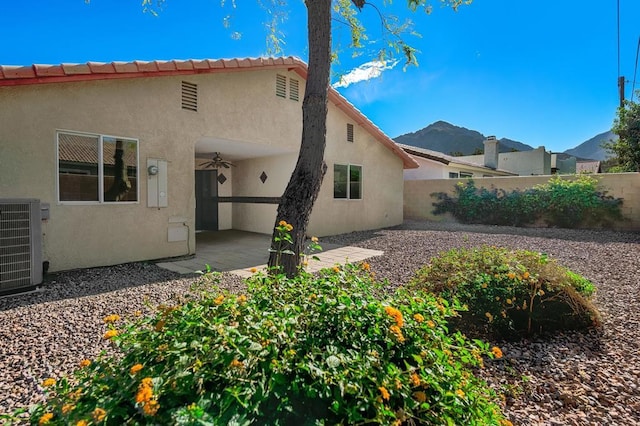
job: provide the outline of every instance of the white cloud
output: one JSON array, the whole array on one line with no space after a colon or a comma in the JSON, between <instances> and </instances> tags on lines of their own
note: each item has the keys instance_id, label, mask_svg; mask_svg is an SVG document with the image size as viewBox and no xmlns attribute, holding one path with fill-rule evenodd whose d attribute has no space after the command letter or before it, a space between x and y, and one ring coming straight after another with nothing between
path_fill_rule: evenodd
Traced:
<instances>
[{"instance_id":1,"label":"white cloud","mask_svg":"<svg viewBox=\"0 0 640 426\"><path fill-rule=\"evenodd\" d=\"M347 73L341 77L339 81L333 84L332 87L337 88L341 87L345 88L355 83L368 80L379 77L384 71L392 69L400 62L396 60L395 62L387 61L373 61L365 63Z\"/></svg>"}]
</instances>

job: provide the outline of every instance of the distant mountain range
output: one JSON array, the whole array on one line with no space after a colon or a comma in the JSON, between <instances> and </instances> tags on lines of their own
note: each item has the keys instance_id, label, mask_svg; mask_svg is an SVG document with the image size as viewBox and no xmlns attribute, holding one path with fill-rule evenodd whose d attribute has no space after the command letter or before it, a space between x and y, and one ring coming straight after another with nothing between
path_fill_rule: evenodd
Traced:
<instances>
[{"instance_id":1,"label":"distant mountain range","mask_svg":"<svg viewBox=\"0 0 640 426\"><path fill-rule=\"evenodd\" d=\"M453 125L444 121L438 121L420 130L396 137L395 142L436 151L451 155L471 155L484 149L483 141L487 138L477 131L464 128ZM499 148L500 152L507 152L515 150L524 151L534 149L530 146L516 141L504 138L499 140Z\"/></svg>"},{"instance_id":2,"label":"distant mountain range","mask_svg":"<svg viewBox=\"0 0 640 426\"><path fill-rule=\"evenodd\" d=\"M610 156L607 151L601 147L602 142L607 142L611 140L617 140L618 136L611 131L607 131L596 136L586 141L574 148L565 151L565 153L576 157L593 159L602 161L603 160Z\"/></svg>"},{"instance_id":3,"label":"distant mountain range","mask_svg":"<svg viewBox=\"0 0 640 426\"><path fill-rule=\"evenodd\" d=\"M477 131L453 125L444 121L438 121L422 129L412 133L408 133L394 138L396 142L440 152L451 155L471 155L483 151L486 136ZM607 155L606 151L600 147L601 143L617 137L610 131L598 135L565 152L580 159L604 160ZM533 150L531 146L524 143L506 138L501 138L499 142L499 151L504 152Z\"/></svg>"}]
</instances>

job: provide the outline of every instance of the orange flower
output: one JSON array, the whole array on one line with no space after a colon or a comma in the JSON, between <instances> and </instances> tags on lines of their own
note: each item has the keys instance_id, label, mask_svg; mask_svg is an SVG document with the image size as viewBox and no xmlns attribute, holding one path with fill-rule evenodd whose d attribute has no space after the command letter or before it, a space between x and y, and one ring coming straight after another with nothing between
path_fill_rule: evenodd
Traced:
<instances>
[{"instance_id":1,"label":"orange flower","mask_svg":"<svg viewBox=\"0 0 640 426\"><path fill-rule=\"evenodd\" d=\"M426 401L426 396L425 392L419 391L415 392L413 394L414 399L421 403Z\"/></svg>"},{"instance_id":2,"label":"orange flower","mask_svg":"<svg viewBox=\"0 0 640 426\"><path fill-rule=\"evenodd\" d=\"M239 304L243 304L247 301L247 297L245 295L241 295L237 297L237 301Z\"/></svg>"},{"instance_id":3,"label":"orange flower","mask_svg":"<svg viewBox=\"0 0 640 426\"><path fill-rule=\"evenodd\" d=\"M411 381L412 385L416 387L421 385L421 380L419 376L415 372L411 374Z\"/></svg>"},{"instance_id":4,"label":"orange flower","mask_svg":"<svg viewBox=\"0 0 640 426\"><path fill-rule=\"evenodd\" d=\"M398 327L402 327L404 323L402 313L397 309L390 306L386 306L388 307L385 307L385 311L389 316L393 318L395 322Z\"/></svg>"},{"instance_id":5,"label":"orange flower","mask_svg":"<svg viewBox=\"0 0 640 426\"><path fill-rule=\"evenodd\" d=\"M143 411L146 415L153 416L156 414L159 408L159 404L157 400L154 399L147 402L143 405Z\"/></svg>"},{"instance_id":6,"label":"orange flower","mask_svg":"<svg viewBox=\"0 0 640 426\"><path fill-rule=\"evenodd\" d=\"M488 319L489 322L492 322L493 320L493 316L490 312L486 312L485 315Z\"/></svg>"},{"instance_id":7,"label":"orange flower","mask_svg":"<svg viewBox=\"0 0 640 426\"><path fill-rule=\"evenodd\" d=\"M382 386L378 388L379 392L380 390L381 396L384 400L388 400L390 399L390 395L387 389L383 386Z\"/></svg>"},{"instance_id":8,"label":"orange flower","mask_svg":"<svg viewBox=\"0 0 640 426\"><path fill-rule=\"evenodd\" d=\"M83 359L79 364L81 368L88 367L91 363L91 361L87 359Z\"/></svg>"},{"instance_id":9,"label":"orange flower","mask_svg":"<svg viewBox=\"0 0 640 426\"><path fill-rule=\"evenodd\" d=\"M113 314L103 318L103 322L106 323L112 323L117 321L120 320L120 316L116 314Z\"/></svg>"},{"instance_id":10,"label":"orange flower","mask_svg":"<svg viewBox=\"0 0 640 426\"><path fill-rule=\"evenodd\" d=\"M75 409L75 405L71 404L67 404L63 405L61 411L63 412L61 413L65 415L67 414Z\"/></svg>"},{"instance_id":11,"label":"orange flower","mask_svg":"<svg viewBox=\"0 0 640 426\"><path fill-rule=\"evenodd\" d=\"M420 323L424 321L424 316L418 313L416 314L414 314L413 318L414 318L416 322Z\"/></svg>"},{"instance_id":12,"label":"orange flower","mask_svg":"<svg viewBox=\"0 0 640 426\"><path fill-rule=\"evenodd\" d=\"M509 272L507 275L509 279L514 279L516 276L516 274L512 272Z\"/></svg>"},{"instance_id":13,"label":"orange flower","mask_svg":"<svg viewBox=\"0 0 640 426\"><path fill-rule=\"evenodd\" d=\"M457 389L455 392L455 393L458 397L463 398L465 395L464 391L461 389Z\"/></svg>"},{"instance_id":14,"label":"orange flower","mask_svg":"<svg viewBox=\"0 0 640 426\"><path fill-rule=\"evenodd\" d=\"M86 421L85 420L81 420L76 423L76 426L86 426L88 425Z\"/></svg>"},{"instance_id":15,"label":"orange flower","mask_svg":"<svg viewBox=\"0 0 640 426\"><path fill-rule=\"evenodd\" d=\"M107 414L105 410L101 408L97 408L93 411L92 415L94 419L96 422L100 422L103 421Z\"/></svg>"},{"instance_id":16,"label":"orange flower","mask_svg":"<svg viewBox=\"0 0 640 426\"><path fill-rule=\"evenodd\" d=\"M118 335L118 331L114 329L110 329L112 330L108 330L104 335L103 338L107 340Z\"/></svg>"},{"instance_id":17,"label":"orange flower","mask_svg":"<svg viewBox=\"0 0 640 426\"><path fill-rule=\"evenodd\" d=\"M525 279L529 278L530 274L528 271L525 271L523 274L523 278Z\"/></svg>"},{"instance_id":18,"label":"orange flower","mask_svg":"<svg viewBox=\"0 0 640 426\"><path fill-rule=\"evenodd\" d=\"M335 273L339 273L340 271L340 270L339 266L335 266L332 268Z\"/></svg>"},{"instance_id":19,"label":"orange flower","mask_svg":"<svg viewBox=\"0 0 640 426\"><path fill-rule=\"evenodd\" d=\"M496 346L495 345L492 349L492 352L496 359L497 358L501 358L503 355L503 354L500 348Z\"/></svg>"},{"instance_id":20,"label":"orange flower","mask_svg":"<svg viewBox=\"0 0 640 426\"><path fill-rule=\"evenodd\" d=\"M139 372L139 371L143 369L143 365L139 363L134 365L130 368L130 374L134 375Z\"/></svg>"},{"instance_id":21,"label":"orange flower","mask_svg":"<svg viewBox=\"0 0 640 426\"><path fill-rule=\"evenodd\" d=\"M230 367L238 368L242 368L244 367L244 363L243 362L236 359L235 359L230 363Z\"/></svg>"},{"instance_id":22,"label":"orange flower","mask_svg":"<svg viewBox=\"0 0 640 426\"><path fill-rule=\"evenodd\" d=\"M56 380L52 378L47 378L42 382L42 386L45 387L50 387L55 385L56 384Z\"/></svg>"},{"instance_id":23,"label":"orange flower","mask_svg":"<svg viewBox=\"0 0 640 426\"><path fill-rule=\"evenodd\" d=\"M224 301L224 295L219 295L215 300L214 298L214 303L217 305L221 305Z\"/></svg>"},{"instance_id":24,"label":"orange flower","mask_svg":"<svg viewBox=\"0 0 640 426\"><path fill-rule=\"evenodd\" d=\"M315 243L316 243L320 240L317 239L319 238L314 236L312 238L311 236L311 241Z\"/></svg>"},{"instance_id":25,"label":"orange flower","mask_svg":"<svg viewBox=\"0 0 640 426\"><path fill-rule=\"evenodd\" d=\"M38 424L41 425L47 424L51 421L54 416L54 414L49 412L44 414L43 414L39 420Z\"/></svg>"},{"instance_id":26,"label":"orange flower","mask_svg":"<svg viewBox=\"0 0 640 426\"><path fill-rule=\"evenodd\" d=\"M257 268L253 267L250 269L251 274L252 273L256 273L257 272Z\"/></svg>"},{"instance_id":27,"label":"orange flower","mask_svg":"<svg viewBox=\"0 0 640 426\"><path fill-rule=\"evenodd\" d=\"M400 329L401 328L396 325L392 325L390 328L390 330L395 336L400 343L402 343L406 340L405 339Z\"/></svg>"},{"instance_id":28,"label":"orange flower","mask_svg":"<svg viewBox=\"0 0 640 426\"><path fill-rule=\"evenodd\" d=\"M280 220L282 221L279 221L278 225L281 226L287 226L287 222L284 220Z\"/></svg>"},{"instance_id":29,"label":"orange flower","mask_svg":"<svg viewBox=\"0 0 640 426\"><path fill-rule=\"evenodd\" d=\"M363 262L362 265L361 264L363 270L368 271L370 270L370 264L366 262Z\"/></svg>"},{"instance_id":30,"label":"orange flower","mask_svg":"<svg viewBox=\"0 0 640 426\"><path fill-rule=\"evenodd\" d=\"M435 323L434 321L430 320L428 320L427 323L428 327L433 328L434 328L436 324Z\"/></svg>"},{"instance_id":31,"label":"orange flower","mask_svg":"<svg viewBox=\"0 0 640 426\"><path fill-rule=\"evenodd\" d=\"M293 230L293 226L291 224L287 224L286 226L286 230L290 232L291 231Z\"/></svg>"}]
</instances>

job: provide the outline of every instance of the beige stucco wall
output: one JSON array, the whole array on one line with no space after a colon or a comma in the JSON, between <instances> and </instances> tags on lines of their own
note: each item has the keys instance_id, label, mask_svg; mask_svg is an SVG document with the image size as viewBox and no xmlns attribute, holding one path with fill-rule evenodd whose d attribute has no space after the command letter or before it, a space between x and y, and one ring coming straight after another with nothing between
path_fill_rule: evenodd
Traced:
<instances>
[{"instance_id":1,"label":"beige stucco wall","mask_svg":"<svg viewBox=\"0 0 640 426\"><path fill-rule=\"evenodd\" d=\"M331 104L328 115L327 145L325 153L325 161L327 165L327 171L309 223L308 234L318 236L333 235L348 232L386 227L402 223L402 191L403 171L401 159L380 143L375 140L360 126ZM362 165L362 200L333 199L334 164L349 164ZM347 142L347 123L354 124L354 142Z\"/></svg>"},{"instance_id":2,"label":"beige stucco wall","mask_svg":"<svg viewBox=\"0 0 640 426\"><path fill-rule=\"evenodd\" d=\"M454 196L454 185L461 180L447 179L435 180L405 181L404 190L404 214L406 219L422 219L434 221L455 221L450 215L436 215L432 213L436 199L431 196L432 193L444 192ZM640 173L621 173L619 174L603 174L591 175L599 180L599 188L614 197L623 199L622 213L626 220L616 224L616 229L640 230ZM517 189L524 190L539 184L547 183L552 176L518 176L511 177L474 178L476 187L491 189L495 188L510 191ZM575 179L575 176L562 176L563 179Z\"/></svg>"},{"instance_id":3,"label":"beige stucco wall","mask_svg":"<svg viewBox=\"0 0 640 426\"><path fill-rule=\"evenodd\" d=\"M0 88L0 198L35 198L50 204L50 219L43 225L44 257L54 271L184 255L195 251L195 232L194 147L203 137L278 147L297 153L301 132L301 108L304 82L297 74L279 69L231 73L33 85ZM329 168L311 219L310 232L323 235L394 225L402 222L402 164L400 159L356 125L354 143L346 143L346 115L331 104L329 113L326 160ZM139 140L139 202L126 204L72 205L58 202L56 194L56 129L131 138ZM219 196L277 197L281 195L295 163L296 154L274 157L262 157L239 161L224 184L218 186ZM270 233L275 219L276 204L219 203L219 224L221 229L233 228ZM364 199L357 201L333 200L333 166L334 162L363 164ZM147 162L150 158L168 160L168 208L147 208ZM297 78L301 82L299 102L275 97L275 73ZM181 84L183 80L198 84L198 113L181 109ZM168 242L169 228L188 226L188 241ZM263 169L269 177L263 185L258 178Z\"/></svg>"}]
</instances>

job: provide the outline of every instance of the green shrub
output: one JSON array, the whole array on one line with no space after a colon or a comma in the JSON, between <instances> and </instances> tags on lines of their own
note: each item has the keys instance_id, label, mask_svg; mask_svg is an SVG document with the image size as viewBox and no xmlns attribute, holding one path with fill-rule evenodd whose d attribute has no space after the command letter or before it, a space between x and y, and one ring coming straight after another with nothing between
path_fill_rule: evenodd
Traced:
<instances>
[{"instance_id":1,"label":"green shrub","mask_svg":"<svg viewBox=\"0 0 640 426\"><path fill-rule=\"evenodd\" d=\"M256 274L248 282L248 295L233 295L211 288L200 299L188 301L180 306L160 307L155 315L123 323L113 316L106 335L119 350L119 356L103 356L83 366L72 377L51 381L47 401L32 408L30 420L36 424L43 418L53 424L75 424L82 421L118 425L122 424L257 425L408 424L508 425L494 401L495 395L471 370L482 365L482 357L500 356L500 350L447 331L447 319L455 314L454 305L424 292L399 290L386 297L365 264L346 268L336 267L312 276L303 272L296 278Z\"/></svg>"},{"instance_id":2,"label":"green shrub","mask_svg":"<svg viewBox=\"0 0 640 426\"><path fill-rule=\"evenodd\" d=\"M551 178L547 184L538 185L533 188L538 194L538 207L540 211L540 216L548 225L569 228L577 227L581 225L592 226L610 223L611 220L621 220L622 216L620 211L621 199L616 199L597 190L598 181L593 177L582 175L574 180L565 180L558 177Z\"/></svg>"},{"instance_id":3,"label":"green shrub","mask_svg":"<svg viewBox=\"0 0 640 426\"><path fill-rule=\"evenodd\" d=\"M457 328L472 334L497 336L505 338L516 337L534 332L586 328L600 325L599 313L589 300L594 291L594 285L585 278L561 266L545 254L520 250L512 251L504 248L483 247L471 249L454 249L432 259L429 264L418 270L408 287L412 289L429 291L448 300L458 300L467 306L468 311L462 313L454 324Z\"/></svg>"},{"instance_id":4,"label":"green shrub","mask_svg":"<svg viewBox=\"0 0 640 426\"><path fill-rule=\"evenodd\" d=\"M622 201L597 190L597 179L582 174L574 180L566 180L559 177L553 177L546 183L524 191L516 190L509 192L497 189L489 190L483 188L477 189L473 180L468 180L464 183L458 182L455 186L455 195L451 196L446 193L432 193L438 201L434 203L433 214L451 213L459 222L511 226L522 226L542 221L551 226L570 228L585 226L609 225L612 220L623 220L620 208Z\"/></svg>"}]
</instances>

